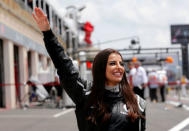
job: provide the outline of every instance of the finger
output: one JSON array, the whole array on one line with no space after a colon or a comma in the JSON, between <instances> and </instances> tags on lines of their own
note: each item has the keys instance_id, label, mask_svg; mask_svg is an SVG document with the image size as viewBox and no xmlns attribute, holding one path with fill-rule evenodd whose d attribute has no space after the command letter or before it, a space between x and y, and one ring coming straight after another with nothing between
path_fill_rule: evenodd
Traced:
<instances>
[{"instance_id":1,"label":"finger","mask_svg":"<svg viewBox=\"0 0 189 131\"><path fill-rule=\"evenodd\" d=\"M38 16L45 16L45 15L41 9L37 8L36 7L36 12Z\"/></svg>"},{"instance_id":2,"label":"finger","mask_svg":"<svg viewBox=\"0 0 189 131\"><path fill-rule=\"evenodd\" d=\"M34 13L32 13L33 17L37 23L37 18Z\"/></svg>"},{"instance_id":3,"label":"finger","mask_svg":"<svg viewBox=\"0 0 189 131\"><path fill-rule=\"evenodd\" d=\"M38 9L35 9L35 13L38 18L42 17L41 16Z\"/></svg>"},{"instance_id":4,"label":"finger","mask_svg":"<svg viewBox=\"0 0 189 131\"><path fill-rule=\"evenodd\" d=\"M36 7L35 9L35 13L37 17L41 17L39 12L39 8Z\"/></svg>"},{"instance_id":5,"label":"finger","mask_svg":"<svg viewBox=\"0 0 189 131\"><path fill-rule=\"evenodd\" d=\"M44 15L45 17L45 15L41 9L39 8L38 7L39 14Z\"/></svg>"},{"instance_id":6,"label":"finger","mask_svg":"<svg viewBox=\"0 0 189 131\"><path fill-rule=\"evenodd\" d=\"M35 12L35 14L37 14L37 10L38 10L36 6L34 10Z\"/></svg>"}]
</instances>

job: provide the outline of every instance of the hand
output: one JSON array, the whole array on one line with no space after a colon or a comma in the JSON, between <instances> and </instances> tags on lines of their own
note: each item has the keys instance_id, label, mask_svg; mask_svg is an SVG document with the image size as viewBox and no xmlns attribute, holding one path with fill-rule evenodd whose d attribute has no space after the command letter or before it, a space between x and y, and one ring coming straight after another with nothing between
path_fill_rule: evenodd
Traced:
<instances>
[{"instance_id":1,"label":"hand","mask_svg":"<svg viewBox=\"0 0 189 131\"><path fill-rule=\"evenodd\" d=\"M50 30L50 27L49 22L46 15L44 14L42 10L36 7L35 8L35 13L36 14L32 13L33 17L35 20L38 26L41 31L46 31Z\"/></svg>"}]
</instances>

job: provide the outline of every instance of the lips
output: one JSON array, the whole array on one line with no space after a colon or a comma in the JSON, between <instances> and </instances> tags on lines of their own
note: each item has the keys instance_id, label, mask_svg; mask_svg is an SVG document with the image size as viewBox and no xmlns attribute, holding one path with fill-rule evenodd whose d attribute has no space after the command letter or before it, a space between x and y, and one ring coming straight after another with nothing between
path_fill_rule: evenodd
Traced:
<instances>
[{"instance_id":1,"label":"lips","mask_svg":"<svg viewBox=\"0 0 189 131\"><path fill-rule=\"evenodd\" d=\"M121 72L116 72L112 74L114 75L112 76L121 77L123 73Z\"/></svg>"}]
</instances>

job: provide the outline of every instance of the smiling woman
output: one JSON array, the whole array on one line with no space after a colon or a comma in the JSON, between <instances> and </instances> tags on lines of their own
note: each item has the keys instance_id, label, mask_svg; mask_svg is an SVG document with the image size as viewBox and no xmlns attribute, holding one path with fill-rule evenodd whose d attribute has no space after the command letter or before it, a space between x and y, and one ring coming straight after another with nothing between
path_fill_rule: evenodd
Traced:
<instances>
[{"instance_id":1,"label":"smiling woman","mask_svg":"<svg viewBox=\"0 0 189 131\"><path fill-rule=\"evenodd\" d=\"M78 70L74 66L71 59L65 54L64 49L59 43L57 39L51 30L47 18L43 12L39 8L35 8L35 14L33 16L40 30L43 32L45 45L48 52L57 70L60 80L61 84L76 105L76 111L75 111L79 129L81 131L123 131L127 130L138 131L145 131L145 126L140 124L140 120L144 118L143 113L145 109L145 101L134 93L130 87L127 80L122 57L120 53L113 49L106 49L99 52L94 59L92 70L93 80L91 84L81 78ZM91 89L88 91L85 89Z\"/></svg>"},{"instance_id":2,"label":"smiling woman","mask_svg":"<svg viewBox=\"0 0 189 131\"><path fill-rule=\"evenodd\" d=\"M106 68L106 86L114 86L118 85L121 81L123 76L124 70L124 65L121 57L120 54L115 53L111 53L113 54L109 54L111 55L109 56Z\"/></svg>"}]
</instances>

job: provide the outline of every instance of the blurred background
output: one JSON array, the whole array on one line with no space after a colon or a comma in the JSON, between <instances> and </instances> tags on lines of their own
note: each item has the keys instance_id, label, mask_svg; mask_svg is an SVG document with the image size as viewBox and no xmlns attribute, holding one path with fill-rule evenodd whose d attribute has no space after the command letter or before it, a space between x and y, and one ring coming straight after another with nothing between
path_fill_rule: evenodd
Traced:
<instances>
[{"instance_id":1,"label":"blurred background","mask_svg":"<svg viewBox=\"0 0 189 131\"><path fill-rule=\"evenodd\" d=\"M62 109L75 106L66 93L58 88L60 86L56 70L49 56L46 51L43 41L43 36L32 17L32 13L35 7L41 8L46 15L50 23L51 29L55 33L66 52L72 59L74 64L80 71L82 78L92 81L91 69L94 57L101 50L107 48L113 48L118 50L122 55L126 66L125 69L129 77L130 68L128 68L128 63L133 62L140 61L145 70L149 80L147 89L145 87L145 97L149 104L149 111L148 118L152 121L147 126L147 130L151 130L155 128L158 130L180 130L189 129L189 80L189 60L188 56L189 30L189 7L188 9L189 1L185 0L180 1L166 0L146 1L140 0L122 0L118 1L110 0L96 0L94 1L86 0L0 0L0 111L23 109L29 109L35 107L39 107L54 109L58 112ZM157 97L156 101L151 99L150 89L150 81L155 78L151 72L157 72L157 88L156 93ZM165 111L173 109L176 118L171 121L163 116L171 116L165 113L161 116L162 110ZM157 129L157 122L161 120L169 121L169 124L163 124L162 129ZM186 119L185 125L178 128L171 128ZM165 85L163 92L165 100L162 100L162 91L161 84ZM0 129L9 129L7 122L4 127L0 125ZM77 130L76 126L72 129L72 125L66 128L70 130ZM71 115L71 121L76 119ZM155 111L157 115L153 115ZM35 127L36 131L39 128Z\"/></svg>"}]
</instances>

